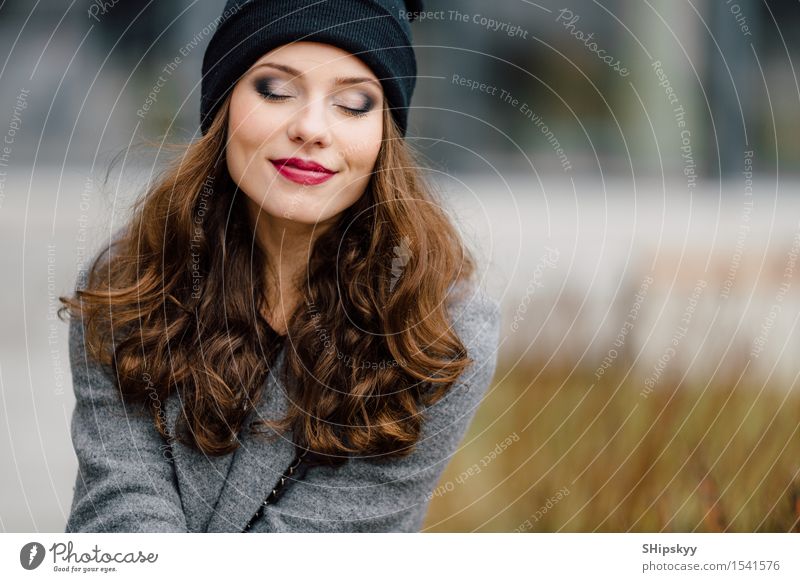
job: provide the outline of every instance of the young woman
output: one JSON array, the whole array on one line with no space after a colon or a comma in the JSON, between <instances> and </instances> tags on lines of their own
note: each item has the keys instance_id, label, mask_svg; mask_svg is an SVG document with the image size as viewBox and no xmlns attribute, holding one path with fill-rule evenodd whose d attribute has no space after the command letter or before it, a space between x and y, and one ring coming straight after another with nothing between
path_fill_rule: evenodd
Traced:
<instances>
[{"instance_id":1,"label":"young woman","mask_svg":"<svg viewBox=\"0 0 800 582\"><path fill-rule=\"evenodd\" d=\"M74 297L62 299L70 315L70 353L76 402L71 434L80 466L66 532L420 531L432 490L459 444L494 373L499 330L499 305L477 288L477 266L420 173L405 137L407 111L416 71L406 10L422 4L392 1L230 2L204 57L201 114L202 136L146 191L129 222L91 264Z\"/></svg>"}]
</instances>

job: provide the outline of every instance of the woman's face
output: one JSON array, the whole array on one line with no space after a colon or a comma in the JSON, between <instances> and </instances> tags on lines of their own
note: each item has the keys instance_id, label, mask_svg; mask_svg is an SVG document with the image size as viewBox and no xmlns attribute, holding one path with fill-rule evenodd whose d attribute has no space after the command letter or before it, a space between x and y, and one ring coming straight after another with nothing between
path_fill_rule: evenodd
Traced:
<instances>
[{"instance_id":1,"label":"woman's face","mask_svg":"<svg viewBox=\"0 0 800 582\"><path fill-rule=\"evenodd\" d=\"M247 197L261 219L264 212L272 219L312 225L331 222L363 195L373 171L383 136L383 89L369 67L355 56L335 46L314 42L298 42L279 47L262 56L239 81L232 91L229 113L226 159L230 175Z\"/></svg>"}]
</instances>

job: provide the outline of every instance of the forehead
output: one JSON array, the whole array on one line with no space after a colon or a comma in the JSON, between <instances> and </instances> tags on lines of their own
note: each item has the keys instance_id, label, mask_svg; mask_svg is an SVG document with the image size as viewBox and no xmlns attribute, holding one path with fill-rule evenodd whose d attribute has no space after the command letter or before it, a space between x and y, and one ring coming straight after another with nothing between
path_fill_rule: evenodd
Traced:
<instances>
[{"instance_id":1,"label":"forehead","mask_svg":"<svg viewBox=\"0 0 800 582\"><path fill-rule=\"evenodd\" d=\"M326 77L344 74L355 75L377 79L371 69L358 57L339 47L324 43L303 41L282 45L271 50L263 55L253 64L254 68L269 62L286 65L305 75L316 77Z\"/></svg>"}]
</instances>

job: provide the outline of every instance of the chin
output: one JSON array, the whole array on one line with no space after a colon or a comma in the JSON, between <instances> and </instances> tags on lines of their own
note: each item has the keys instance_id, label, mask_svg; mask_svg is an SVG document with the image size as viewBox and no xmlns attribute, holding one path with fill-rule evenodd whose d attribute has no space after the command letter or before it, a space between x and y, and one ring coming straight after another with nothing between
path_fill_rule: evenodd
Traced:
<instances>
[{"instance_id":1,"label":"chin","mask_svg":"<svg viewBox=\"0 0 800 582\"><path fill-rule=\"evenodd\" d=\"M299 224L313 226L322 222L327 222L339 215L343 209L322 209L313 207L306 201L300 201L295 197L287 196L289 197L281 197L280 201L274 199L266 201L260 205L262 214L267 214L275 218L286 220Z\"/></svg>"},{"instance_id":2,"label":"chin","mask_svg":"<svg viewBox=\"0 0 800 582\"><path fill-rule=\"evenodd\" d=\"M273 188L260 199L254 196L248 195L252 209L263 215L267 214L277 219L288 220L295 223L312 226L321 223L329 223L334 220L359 199L360 196L346 202L342 199L348 195L352 196L352 192L341 191L337 188L314 187L278 188L273 184Z\"/></svg>"}]
</instances>

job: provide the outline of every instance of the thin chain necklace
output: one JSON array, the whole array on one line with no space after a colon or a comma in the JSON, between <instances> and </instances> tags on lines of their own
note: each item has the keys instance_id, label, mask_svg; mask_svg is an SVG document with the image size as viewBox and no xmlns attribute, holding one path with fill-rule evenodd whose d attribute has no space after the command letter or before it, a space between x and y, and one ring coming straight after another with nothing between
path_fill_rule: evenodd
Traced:
<instances>
[{"instance_id":1,"label":"thin chain necklace","mask_svg":"<svg viewBox=\"0 0 800 582\"><path fill-rule=\"evenodd\" d=\"M293 476L303 462L309 450L305 448L300 454L296 454L294 460L283 473L275 485L259 507L257 511L248 522L241 533L245 533L249 531L256 520L260 519L266 506L274 503L282 496L286 489L286 483L288 479ZM276 354L283 346L285 336L277 334L270 326L273 335L277 336L277 347ZM301 480L305 475L305 469L301 474L293 480Z\"/></svg>"},{"instance_id":2,"label":"thin chain necklace","mask_svg":"<svg viewBox=\"0 0 800 582\"><path fill-rule=\"evenodd\" d=\"M259 507L255 515L251 518L243 529L242 533L248 532L251 528L253 523L263 515L264 509L267 505L273 504L282 496L286 489L285 485L288 478L291 477L301 464L309 449L305 449L301 454L295 456L294 460L284 472L274 487ZM305 472L299 478L301 480Z\"/></svg>"}]
</instances>

